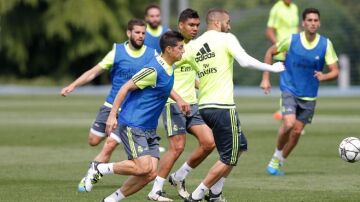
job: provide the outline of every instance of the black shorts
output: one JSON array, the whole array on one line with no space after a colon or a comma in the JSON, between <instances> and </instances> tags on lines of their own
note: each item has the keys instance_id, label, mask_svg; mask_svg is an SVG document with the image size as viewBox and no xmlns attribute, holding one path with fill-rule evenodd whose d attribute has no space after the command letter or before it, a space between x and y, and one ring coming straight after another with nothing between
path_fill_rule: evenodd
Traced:
<instances>
[{"instance_id":1,"label":"black shorts","mask_svg":"<svg viewBox=\"0 0 360 202\"><path fill-rule=\"evenodd\" d=\"M247 151L247 141L245 136L241 129L240 122L238 116L238 114L235 109L227 109L209 108L200 109L200 113L207 125L211 128L214 135L215 143L220 156L220 160L225 164L233 166L236 166L239 157L240 151Z\"/></svg>"}]
</instances>

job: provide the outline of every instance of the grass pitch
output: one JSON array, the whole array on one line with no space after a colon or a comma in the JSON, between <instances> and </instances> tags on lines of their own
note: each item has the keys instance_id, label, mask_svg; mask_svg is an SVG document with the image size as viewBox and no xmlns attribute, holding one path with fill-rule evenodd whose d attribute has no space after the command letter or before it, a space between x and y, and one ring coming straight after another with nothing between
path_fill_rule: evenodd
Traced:
<instances>
[{"instance_id":1,"label":"grass pitch","mask_svg":"<svg viewBox=\"0 0 360 202\"><path fill-rule=\"evenodd\" d=\"M91 124L105 96L82 96L72 95L66 99L56 95L16 96L7 96L1 95L0 102L0 201L29 201L46 202L99 201L119 187L126 178L119 176L106 176L96 185L91 193L77 193L76 189L79 181L85 173L89 162L99 151L102 147L88 147L87 142L87 135ZM243 130L248 138L249 146L249 151L242 156L238 165L226 181L223 193L230 202L249 201L360 201L360 163L346 163L339 158L337 149L340 142L343 138L350 136L360 137L360 97L344 98L319 98L317 109L313 123L306 127L306 134L300 138L300 142L285 164L286 175L282 177L275 177L269 176L264 172L274 150L277 130L280 123L272 119L272 113L277 109L278 98L264 96L253 98L237 98L237 105ZM187 180L188 191L193 191L218 157L215 150L208 159L190 174ZM189 136L185 152L176 164L174 169L178 168L185 160L196 143L194 138ZM147 201L146 197L151 188L152 183L131 197L124 201ZM164 188L170 198L181 201L172 187L167 182ZM113 155L112 161L126 159L123 150L121 145ZM161 124L157 132L163 137L164 131ZM161 142L162 146L166 147L167 141L164 137Z\"/></svg>"}]
</instances>

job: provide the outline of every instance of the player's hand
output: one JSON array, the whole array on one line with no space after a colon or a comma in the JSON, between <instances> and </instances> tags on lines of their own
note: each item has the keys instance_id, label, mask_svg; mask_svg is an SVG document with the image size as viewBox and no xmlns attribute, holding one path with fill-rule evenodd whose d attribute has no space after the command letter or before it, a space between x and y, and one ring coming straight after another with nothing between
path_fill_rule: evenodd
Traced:
<instances>
[{"instance_id":1,"label":"player's hand","mask_svg":"<svg viewBox=\"0 0 360 202\"><path fill-rule=\"evenodd\" d=\"M273 69L273 71L276 72L281 72L285 70L285 66L284 65L282 62L277 62L273 64L272 63Z\"/></svg>"},{"instance_id":2,"label":"player's hand","mask_svg":"<svg viewBox=\"0 0 360 202\"><path fill-rule=\"evenodd\" d=\"M260 82L260 86L263 90L265 95L266 94L269 94L271 90L271 84L269 80L267 79L262 79L261 84Z\"/></svg>"},{"instance_id":3,"label":"player's hand","mask_svg":"<svg viewBox=\"0 0 360 202\"><path fill-rule=\"evenodd\" d=\"M75 87L72 86L72 85L68 85L70 86L65 87L62 89L60 95L61 93L61 96L65 97L73 91L74 91Z\"/></svg>"},{"instance_id":4,"label":"player's hand","mask_svg":"<svg viewBox=\"0 0 360 202\"><path fill-rule=\"evenodd\" d=\"M178 99L180 100L176 100L178 101L176 102L180 110L183 114L188 115L191 113L191 109L190 104L186 102L182 99Z\"/></svg>"},{"instance_id":5,"label":"player's hand","mask_svg":"<svg viewBox=\"0 0 360 202\"><path fill-rule=\"evenodd\" d=\"M314 71L314 77L315 77L320 81L322 81L326 79L324 74L320 71Z\"/></svg>"},{"instance_id":6,"label":"player's hand","mask_svg":"<svg viewBox=\"0 0 360 202\"><path fill-rule=\"evenodd\" d=\"M105 132L109 135L111 134L111 132L117 128L117 120L116 115L113 115L110 113L107 120L106 124L106 128Z\"/></svg>"}]
</instances>

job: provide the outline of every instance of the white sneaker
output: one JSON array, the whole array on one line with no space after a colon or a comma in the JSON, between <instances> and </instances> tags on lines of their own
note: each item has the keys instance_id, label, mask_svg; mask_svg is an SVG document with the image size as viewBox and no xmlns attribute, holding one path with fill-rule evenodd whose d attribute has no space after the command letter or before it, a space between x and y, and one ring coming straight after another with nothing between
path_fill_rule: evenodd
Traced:
<instances>
[{"instance_id":1,"label":"white sneaker","mask_svg":"<svg viewBox=\"0 0 360 202\"><path fill-rule=\"evenodd\" d=\"M169 180L170 184L176 188L180 197L184 199L187 199L190 195L187 191L185 185L185 179L181 181L176 180L174 177L174 173L173 173L169 176Z\"/></svg>"},{"instance_id":2,"label":"white sneaker","mask_svg":"<svg viewBox=\"0 0 360 202\"><path fill-rule=\"evenodd\" d=\"M169 202L173 201L173 200L164 196L165 194L166 193L160 190L158 191L154 194L151 192L148 194L148 199L154 201Z\"/></svg>"},{"instance_id":3,"label":"white sneaker","mask_svg":"<svg viewBox=\"0 0 360 202\"><path fill-rule=\"evenodd\" d=\"M97 183L102 177L103 175L98 171L97 167L100 162L99 162L94 161L90 163L90 167L86 177L85 178L84 183L84 187L86 192L90 192L92 189L93 185Z\"/></svg>"}]
</instances>

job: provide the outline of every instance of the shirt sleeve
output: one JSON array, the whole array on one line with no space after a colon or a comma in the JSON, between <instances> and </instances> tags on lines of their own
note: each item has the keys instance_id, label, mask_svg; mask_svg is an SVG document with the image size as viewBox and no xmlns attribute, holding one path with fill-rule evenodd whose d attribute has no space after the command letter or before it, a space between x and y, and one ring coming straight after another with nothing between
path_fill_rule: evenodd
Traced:
<instances>
[{"instance_id":1,"label":"shirt sleeve","mask_svg":"<svg viewBox=\"0 0 360 202\"><path fill-rule=\"evenodd\" d=\"M276 25L277 20L276 17L277 19L277 14L278 12L276 7L274 5L270 11L270 13L269 18L267 23L267 27L276 28L277 28L277 23Z\"/></svg>"},{"instance_id":2,"label":"shirt sleeve","mask_svg":"<svg viewBox=\"0 0 360 202\"><path fill-rule=\"evenodd\" d=\"M325 61L327 65L333 64L338 61L338 58L334 49L333 46L332 42L328 39L327 47L325 55Z\"/></svg>"},{"instance_id":3,"label":"shirt sleeve","mask_svg":"<svg viewBox=\"0 0 360 202\"><path fill-rule=\"evenodd\" d=\"M114 43L113 49L109 52L107 54L98 64L101 68L108 70L112 68L113 64L114 64L115 54L116 45Z\"/></svg>"},{"instance_id":4,"label":"shirt sleeve","mask_svg":"<svg viewBox=\"0 0 360 202\"><path fill-rule=\"evenodd\" d=\"M148 67L142 69L133 76L132 79L135 84L139 89L143 89L147 87L154 87L156 86L157 74L156 70L153 68L148 68Z\"/></svg>"},{"instance_id":5,"label":"shirt sleeve","mask_svg":"<svg viewBox=\"0 0 360 202\"><path fill-rule=\"evenodd\" d=\"M291 37L292 39L291 35L289 36L283 40L279 42L276 43L277 48L277 52L287 52L289 49L291 42Z\"/></svg>"},{"instance_id":6,"label":"shirt sleeve","mask_svg":"<svg viewBox=\"0 0 360 202\"><path fill-rule=\"evenodd\" d=\"M246 52L242 47L237 39L233 34L229 33L226 41L228 50L229 52L242 67L248 67L257 69L265 71L276 71L273 66L259 61L246 53Z\"/></svg>"}]
</instances>

